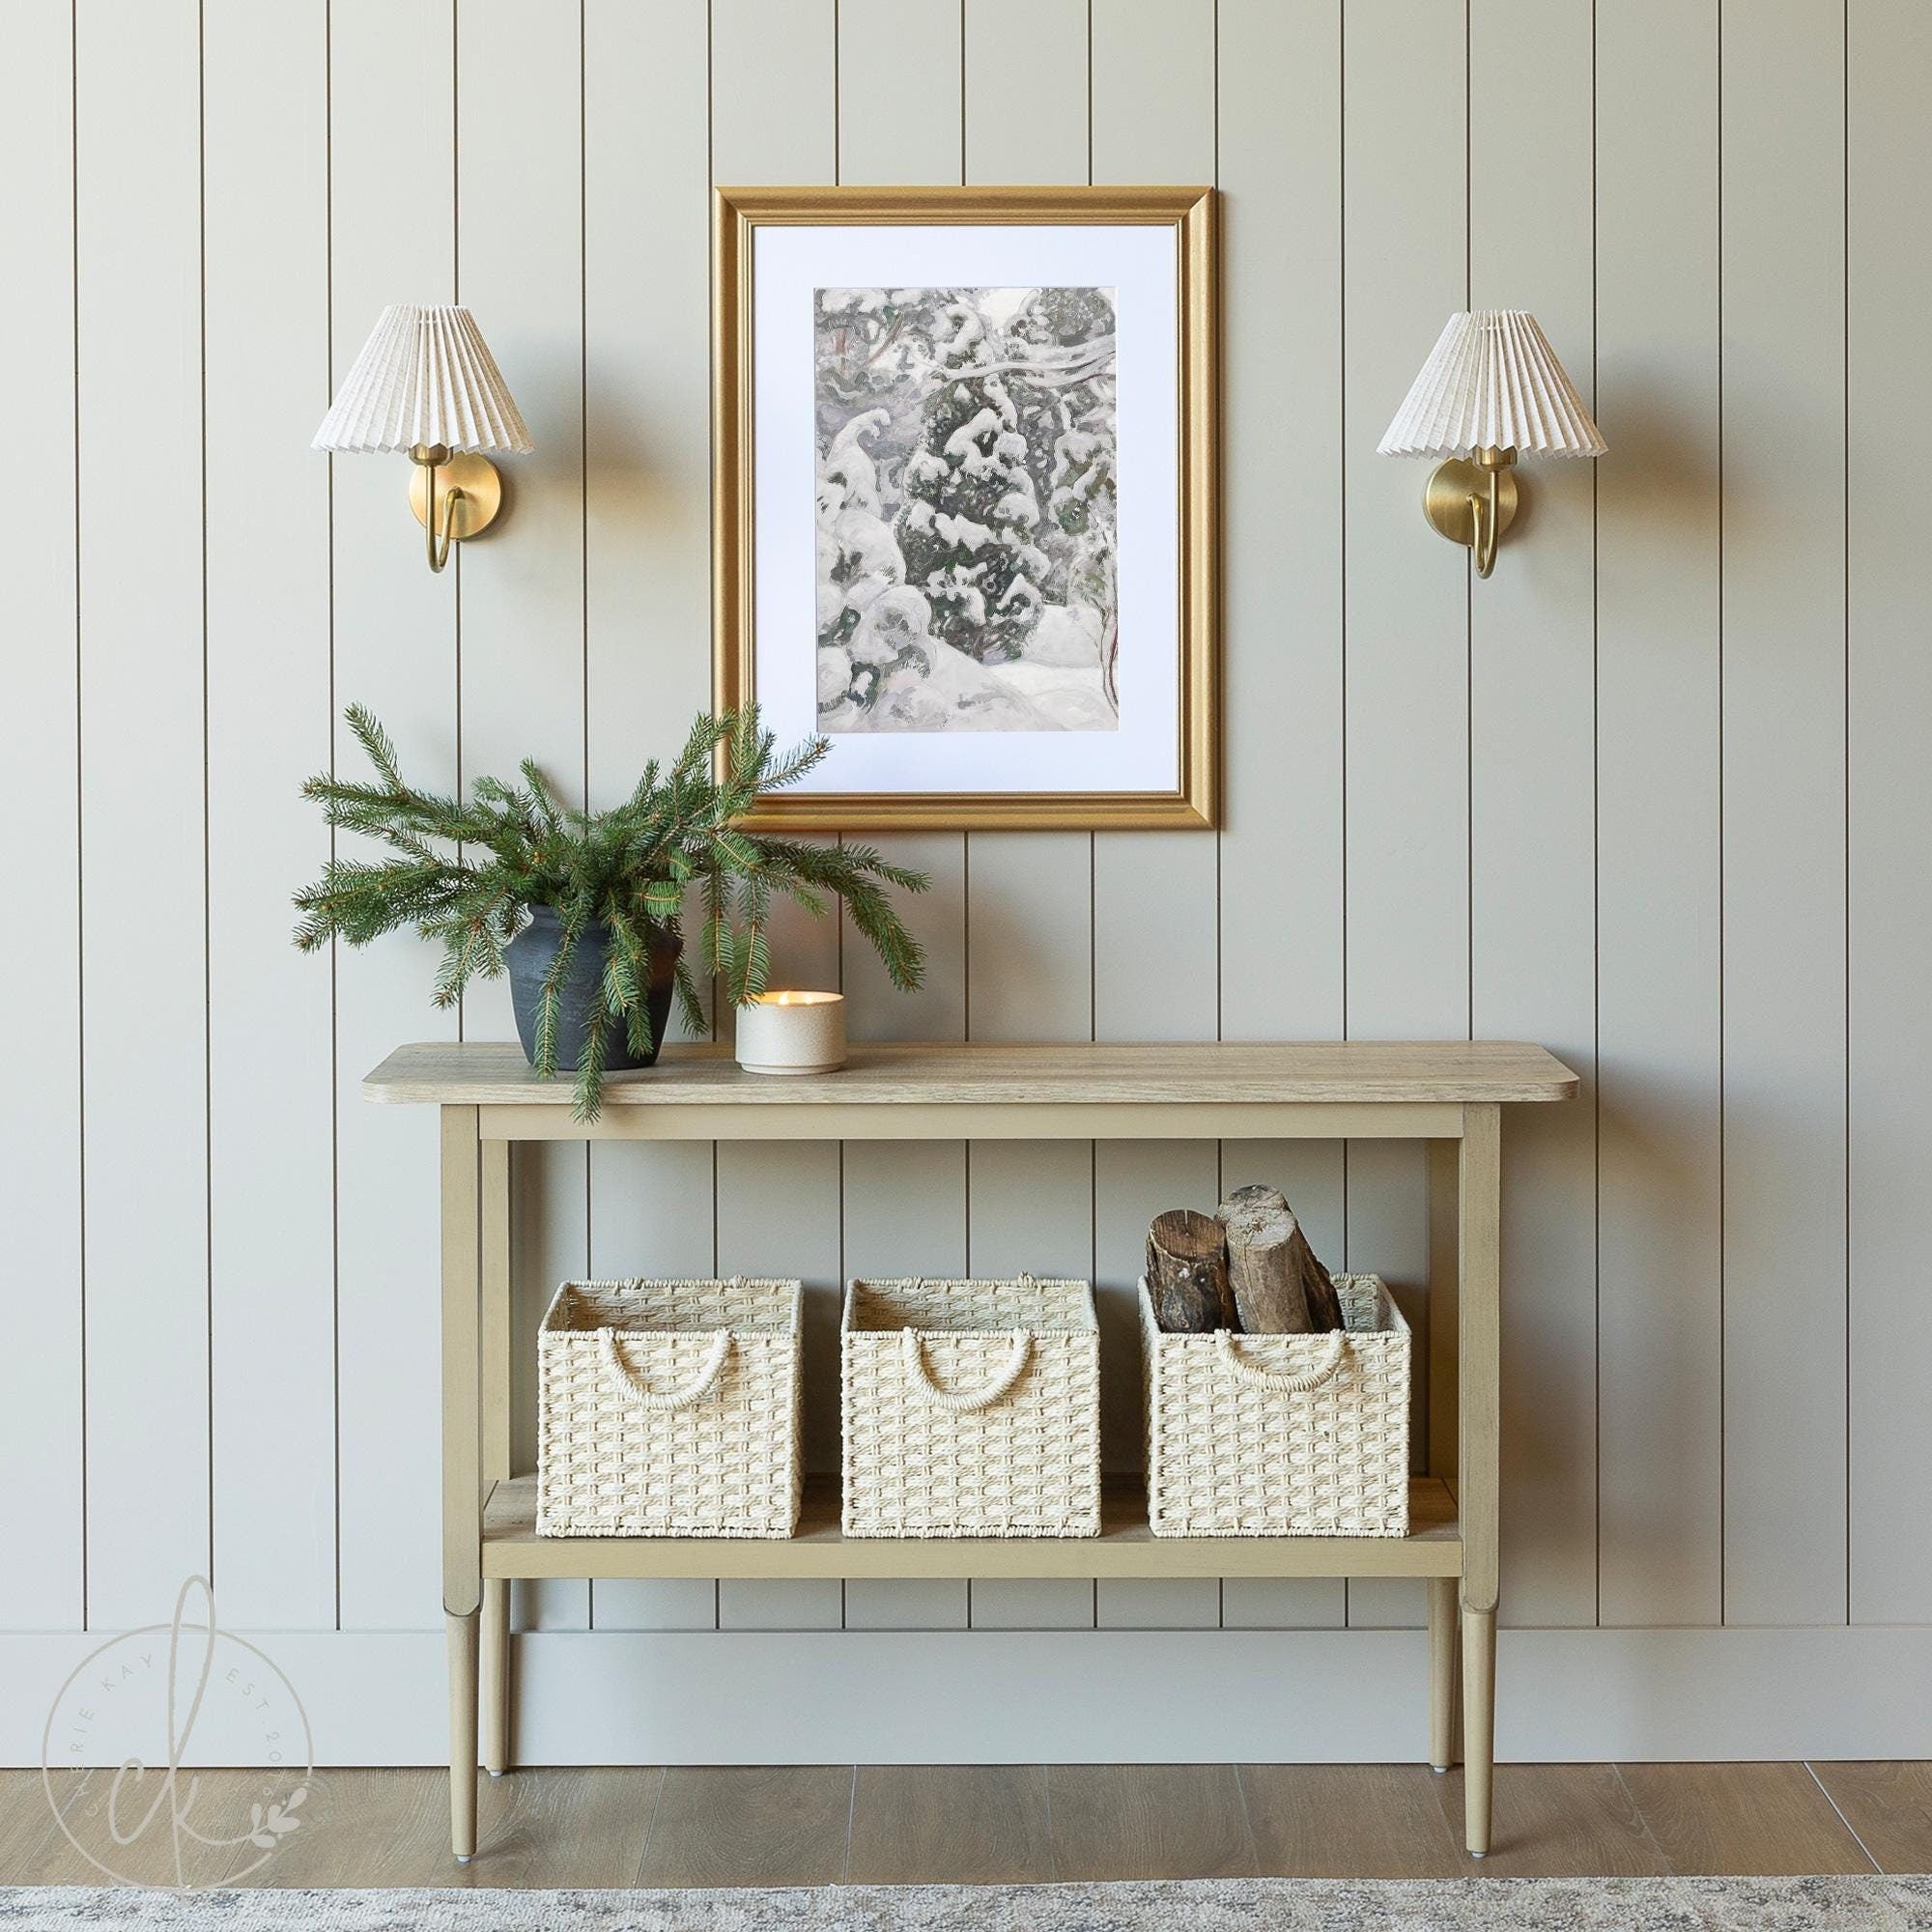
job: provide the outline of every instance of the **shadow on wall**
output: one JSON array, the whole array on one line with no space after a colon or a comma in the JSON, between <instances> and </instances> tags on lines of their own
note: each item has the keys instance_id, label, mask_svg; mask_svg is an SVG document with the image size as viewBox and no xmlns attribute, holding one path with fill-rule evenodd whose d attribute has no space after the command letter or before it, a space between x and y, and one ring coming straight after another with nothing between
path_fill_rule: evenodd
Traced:
<instances>
[{"instance_id":1,"label":"shadow on wall","mask_svg":"<svg viewBox=\"0 0 1932 1932\"><path fill-rule=\"evenodd\" d=\"M1649 364L1639 358L1622 357L1598 369L1599 392L1613 379L1616 402L1614 438L1601 467L1608 476L1642 476L1641 491L1623 493L1619 505L1622 522L1643 524L1663 534L1709 526L1715 519L1719 487L1718 447L1715 423L1701 439L1687 432L1687 421L1698 420L1695 412L1686 417L1686 385L1664 362Z\"/></svg>"},{"instance_id":2,"label":"shadow on wall","mask_svg":"<svg viewBox=\"0 0 1932 1932\"><path fill-rule=\"evenodd\" d=\"M639 392L635 368L622 366L603 367L592 357L584 370L584 392L593 412L585 470L586 492L608 515L621 504L624 516L674 527L690 520L694 505L689 484L678 485L679 473L690 471L690 460L656 462L648 426L664 417L655 398Z\"/></svg>"}]
</instances>

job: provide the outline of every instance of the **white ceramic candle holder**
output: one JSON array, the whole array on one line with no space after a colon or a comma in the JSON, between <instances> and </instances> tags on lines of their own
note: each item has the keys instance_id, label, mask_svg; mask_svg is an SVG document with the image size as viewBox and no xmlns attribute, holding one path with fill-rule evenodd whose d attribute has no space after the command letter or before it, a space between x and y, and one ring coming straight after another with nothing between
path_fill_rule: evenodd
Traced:
<instances>
[{"instance_id":1,"label":"white ceramic candle holder","mask_svg":"<svg viewBox=\"0 0 1932 1932\"><path fill-rule=\"evenodd\" d=\"M767 1075L802 1075L831 1071L843 1065L846 1056L845 1002L841 993L774 990L736 1009L736 1058L744 1071Z\"/></svg>"}]
</instances>

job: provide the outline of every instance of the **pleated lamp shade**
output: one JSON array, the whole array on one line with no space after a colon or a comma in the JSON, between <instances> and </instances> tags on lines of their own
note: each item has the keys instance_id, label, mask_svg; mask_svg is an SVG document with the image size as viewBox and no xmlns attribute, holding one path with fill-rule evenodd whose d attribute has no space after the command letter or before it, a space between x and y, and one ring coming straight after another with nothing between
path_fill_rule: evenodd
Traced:
<instances>
[{"instance_id":1,"label":"pleated lamp shade","mask_svg":"<svg viewBox=\"0 0 1932 1932\"><path fill-rule=\"evenodd\" d=\"M1514 448L1519 454L1597 457L1607 449L1591 416L1531 313L1497 309L1452 315L1379 444L1379 454L1468 459L1480 448Z\"/></svg>"},{"instance_id":2,"label":"pleated lamp shade","mask_svg":"<svg viewBox=\"0 0 1932 1932\"><path fill-rule=\"evenodd\" d=\"M528 452L534 445L497 363L467 306L386 306L338 392L311 445L316 449L354 452L399 452L416 445L443 445L453 452Z\"/></svg>"}]
</instances>

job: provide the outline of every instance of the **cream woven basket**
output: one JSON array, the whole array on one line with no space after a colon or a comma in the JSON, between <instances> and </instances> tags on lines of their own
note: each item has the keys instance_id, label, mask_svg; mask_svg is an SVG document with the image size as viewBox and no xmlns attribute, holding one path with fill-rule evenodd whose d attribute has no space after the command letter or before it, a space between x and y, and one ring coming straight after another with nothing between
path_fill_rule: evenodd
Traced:
<instances>
[{"instance_id":1,"label":"cream woven basket","mask_svg":"<svg viewBox=\"0 0 1932 1932\"><path fill-rule=\"evenodd\" d=\"M1378 1276L1336 1274L1333 1279L1347 1326L1343 1331L1304 1336L1169 1333L1158 1328L1145 1278L1139 1283L1147 1387L1149 1520L1155 1536L1404 1536L1408 1528L1408 1403L1411 1368L1411 1334Z\"/></svg>"},{"instance_id":2,"label":"cream woven basket","mask_svg":"<svg viewBox=\"0 0 1932 1932\"><path fill-rule=\"evenodd\" d=\"M725 1280L565 1282L556 1292L539 1331L537 1533L550 1536L788 1537L796 1528L800 1492L799 1432L802 1289L798 1280Z\"/></svg>"},{"instance_id":3,"label":"cream woven basket","mask_svg":"<svg viewBox=\"0 0 1932 1932\"><path fill-rule=\"evenodd\" d=\"M1095 1537L1100 1529L1098 1336L1090 1283L1024 1277L1009 1281L914 1280L849 1282L841 1329L842 1524L847 1537Z\"/></svg>"}]
</instances>

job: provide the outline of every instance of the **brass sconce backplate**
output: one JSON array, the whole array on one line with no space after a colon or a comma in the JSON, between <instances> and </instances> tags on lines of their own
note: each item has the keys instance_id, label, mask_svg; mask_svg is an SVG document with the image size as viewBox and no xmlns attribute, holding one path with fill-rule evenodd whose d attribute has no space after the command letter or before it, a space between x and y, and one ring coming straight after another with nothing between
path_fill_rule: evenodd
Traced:
<instances>
[{"instance_id":1,"label":"brass sconce backplate","mask_svg":"<svg viewBox=\"0 0 1932 1932\"><path fill-rule=\"evenodd\" d=\"M1424 505L1428 521L1440 535L1465 547L1472 545L1471 497L1487 502L1492 471L1472 461L1453 459L1444 462L1432 472L1425 489ZM1512 471L1506 467L1495 471L1497 536L1508 529L1518 510L1518 486Z\"/></svg>"},{"instance_id":2,"label":"brass sconce backplate","mask_svg":"<svg viewBox=\"0 0 1932 1932\"><path fill-rule=\"evenodd\" d=\"M455 504L450 535L459 542L476 535L493 522L501 507L502 482L497 467L485 456L458 453L434 469L440 518L446 491L453 488L462 494ZM419 464L412 467L410 493L411 507L419 525L428 523L428 469Z\"/></svg>"}]
</instances>

